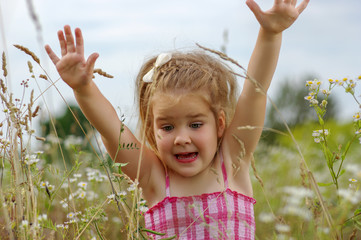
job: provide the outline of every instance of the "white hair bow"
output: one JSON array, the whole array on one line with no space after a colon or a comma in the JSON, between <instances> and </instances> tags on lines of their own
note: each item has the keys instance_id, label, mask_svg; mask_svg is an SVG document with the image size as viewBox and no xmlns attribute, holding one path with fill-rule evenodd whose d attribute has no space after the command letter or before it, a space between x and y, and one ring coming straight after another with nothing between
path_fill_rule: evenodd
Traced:
<instances>
[{"instance_id":1,"label":"white hair bow","mask_svg":"<svg viewBox=\"0 0 361 240\"><path fill-rule=\"evenodd\" d=\"M171 60L172 55L169 53L161 53L157 58L154 66L150 71L143 76L143 81L148 83L153 81L153 76L156 69L162 66L166 63Z\"/></svg>"}]
</instances>

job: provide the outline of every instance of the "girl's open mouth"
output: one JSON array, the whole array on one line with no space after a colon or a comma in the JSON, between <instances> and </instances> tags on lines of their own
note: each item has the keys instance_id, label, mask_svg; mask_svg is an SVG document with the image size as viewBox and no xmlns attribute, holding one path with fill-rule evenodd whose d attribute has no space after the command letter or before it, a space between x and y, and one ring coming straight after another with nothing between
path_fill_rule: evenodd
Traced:
<instances>
[{"instance_id":1,"label":"girl's open mouth","mask_svg":"<svg viewBox=\"0 0 361 240\"><path fill-rule=\"evenodd\" d=\"M176 160L179 162L184 163L188 163L192 162L196 160L198 156L198 153L196 152L193 152L189 153L185 153L175 154Z\"/></svg>"}]
</instances>

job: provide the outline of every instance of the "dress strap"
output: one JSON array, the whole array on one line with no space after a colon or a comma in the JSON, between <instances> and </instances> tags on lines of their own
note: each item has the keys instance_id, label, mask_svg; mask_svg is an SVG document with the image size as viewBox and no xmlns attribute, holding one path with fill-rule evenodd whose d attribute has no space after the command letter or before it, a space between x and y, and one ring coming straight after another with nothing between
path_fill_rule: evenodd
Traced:
<instances>
[{"instance_id":1,"label":"dress strap","mask_svg":"<svg viewBox=\"0 0 361 240\"><path fill-rule=\"evenodd\" d=\"M167 169L165 171L166 177L165 181L166 185L166 197L170 197L170 186L169 177Z\"/></svg>"},{"instance_id":2,"label":"dress strap","mask_svg":"<svg viewBox=\"0 0 361 240\"><path fill-rule=\"evenodd\" d=\"M219 150L220 156L221 165L223 178L224 180L225 188L228 188L228 181L226 169L223 158L222 152L220 151Z\"/></svg>"}]
</instances>

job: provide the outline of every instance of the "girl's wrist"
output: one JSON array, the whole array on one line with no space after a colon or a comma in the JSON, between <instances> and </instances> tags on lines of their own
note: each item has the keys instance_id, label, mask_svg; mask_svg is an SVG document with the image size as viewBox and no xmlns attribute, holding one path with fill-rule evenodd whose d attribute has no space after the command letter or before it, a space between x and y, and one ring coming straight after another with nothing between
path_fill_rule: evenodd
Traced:
<instances>
[{"instance_id":1,"label":"girl's wrist","mask_svg":"<svg viewBox=\"0 0 361 240\"><path fill-rule=\"evenodd\" d=\"M282 39L282 30L281 32L277 32L269 31L265 29L262 27L260 27L259 36L269 41L277 40Z\"/></svg>"},{"instance_id":2,"label":"girl's wrist","mask_svg":"<svg viewBox=\"0 0 361 240\"><path fill-rule=\"evenodd\" d=\"M77 88L73 88L73 90L74 94L79 96L83 96L91 94L92 90L95 86L94 82L92 81L90 81L90 82L81 86Z\"/></svg>"}]
</instances>

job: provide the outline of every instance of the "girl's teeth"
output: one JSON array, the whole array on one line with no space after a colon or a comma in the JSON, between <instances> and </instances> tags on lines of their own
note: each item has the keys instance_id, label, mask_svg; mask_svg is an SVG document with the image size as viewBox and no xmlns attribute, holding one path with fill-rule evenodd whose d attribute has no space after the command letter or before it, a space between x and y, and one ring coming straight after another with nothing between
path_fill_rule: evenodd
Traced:
<instances>
[{"instance_id":1,"label":"girl's teeth","mask_svg":"<svg viewBox=\"0 0 361 240\"><path fill-rule=\"evenodd\" d=\"M196 157L196 153L191 153L187 154L178 154L177 157L179 159L185 159L192 158Z\"/></svg>"}]
</instances>

